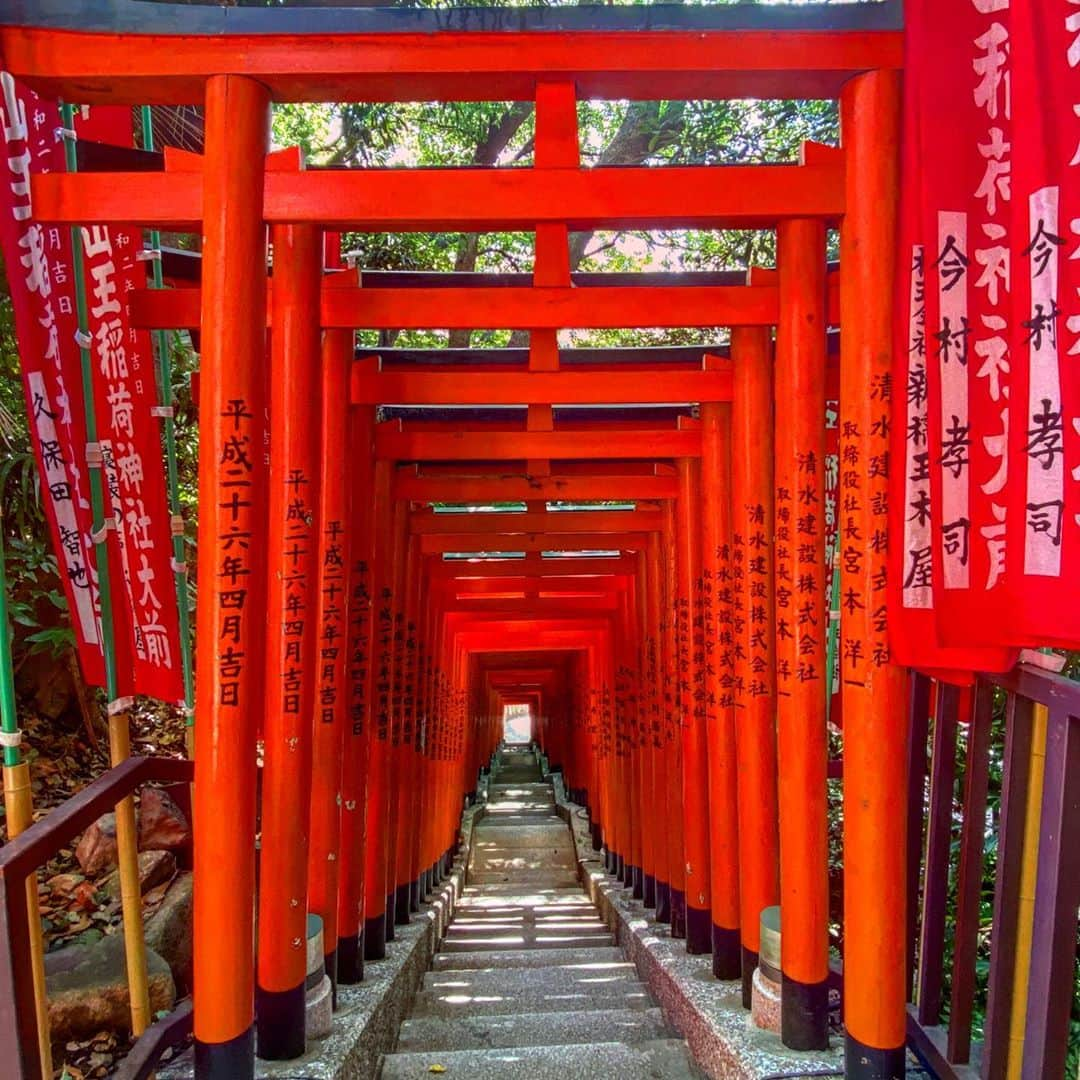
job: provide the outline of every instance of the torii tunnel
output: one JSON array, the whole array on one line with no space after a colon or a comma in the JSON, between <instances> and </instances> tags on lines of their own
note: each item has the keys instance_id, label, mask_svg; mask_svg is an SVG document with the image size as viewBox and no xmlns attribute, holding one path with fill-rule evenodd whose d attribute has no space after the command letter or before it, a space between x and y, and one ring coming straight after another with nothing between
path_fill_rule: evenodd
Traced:
<instances>
[{"instance_id":1,"label":"torii tunnel","mask_svg":"<svg viewBox=\"0 0 1080 1080\"><path fill-rule=\"evenodd\" d=\"M889 424L903 52L899 5L471 11L210 8L116 0L95 8L45 0L7 6L0 35L4 67L33 88L76 103L192 104L204 108L205 151L118 156L33 180L35 215L54 224L118 223L203 235L202 257L164 270L173 287L133 295L136 326L197 332L200 418L194 789L194 1069L198 1078L252 1078L259 1057L290 1058L304 1049L305 918L322 917L327 969L341 986L354 983L450 867L462 813L501 742L505 706L529 705L532 740L587 814L606 867L691 954L711 954L715 980L741 980L748 1008L763 909L782 909L782 1042L814 1050L828 1043L831 920L841 919L846 1077L905 1076L912 939L909 769L912 684L926 705L927 682L890 663L884 602ZM533 101L535 164L507 169L308 169L298 148L268 152L271 102ZM798 164L582 168L576 106L585 99L838 99L841 145L806 144ZM740 273L570 274L568 233L582 229L773 229L776 265ZM535 232L532 275L366 273L342 257L343 232ZM0 1004L10 1076L34 1077L40 1068L26 944L14 937L3 957L13 996ZM357 349L357 329L526 329L527 349ZM559 330L729 327L726 347L559 349ZM830 915L828 781L842 775L843 905ZM829 732L842 721L842 758L830 763ZM826 474L842 460L842 506ZM838 520L843 552L833 557L830 516ZM826 258L830 230L839 230L839 261Z\"/></svg>"}]
</instances>

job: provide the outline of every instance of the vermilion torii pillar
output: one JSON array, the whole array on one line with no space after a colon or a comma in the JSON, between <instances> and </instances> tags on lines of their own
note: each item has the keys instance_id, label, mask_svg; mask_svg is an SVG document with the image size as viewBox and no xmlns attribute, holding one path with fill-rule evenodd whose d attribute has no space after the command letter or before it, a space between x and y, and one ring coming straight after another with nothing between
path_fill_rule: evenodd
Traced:
<instances>
[{"instance_id":1,"label":"vermilion torii pillar","mask_svg":"<svg viewBox=\"0 0 1080 1080\"><path fill-rule=\"evenodd\" d=\"M392 466L386 461L375 463L373 499L373 556L372 560L373 606L370 707L368 711L368 780L366 798L366 841L364 851L364 960L375 960L385 958L387 935L387 831L391 660L393 629L391 568L393 531Z\"/></svg>"},{"instance_id":2,"label":"vermilion torii pillar","mask_svg":"<svg viewBox=\"0 0 1080 1080\"><path fill-rule=\"evenodd\" d=\"M346 755L354 757L362 747L346 737L350 706L349 661L353 520L352 509L352 478L364 472L359 450L351 452L348 395L348 378L353 356L353 332L340 330L323 333L320 444L321 472L319 485L317 622L318 638L316 671L317 685L313 727L311 830L309 853L309 908L323 920L325 965L336 989L339 940L354 943L345 947L346 982L354 982L358 925L353 917L339 924L339 892L348 888L342 865L361 861L355 830L351 828L346 858L342 858L341 827L344 813L342 787ZM361 489L360 498L370 497Z\"/></svg>"},{"instance_id":3,"label":"vermilion torii pillar","mask_svg":"<svg viewBox=\"0 0 1080 1080\"><path fill-rule=\"evenodd\" d=\"M264 718L256 1013L259 1057L289 1060L305 1051L305 1006L308 848L312 783L312 719L315 700L315 665L318 641L318 551L319 421L321 396L320 335L317 318L322 262L322 238L315 226L286 225L273 227L274 283L272 296L269 521L267 557L267 632L265 710Z\"/></svg>"},{"instance_id":4,"label":"vermilion torii pillar","mask_svg":"<svg viewBox=\"0 0 1080 1080\"><path fill-rule=\"evenodd\" d=\"M408 546L408 515L406 506L399 502L394 505L391 517L390 552L390 598L389 677L387 685L389 744L387 771L386 880L386 941L395 940L395 924L408 921L407 903L403 918L399 919L397 908L397 873L400 836L402 824L400 786L401 779L403 715L402 710L405 657L405 616Z\"/></svg>"},{"instance_id":5,"label":"vermilion torii pillar","mask_svg":"<svg viewBox=\"0 0 1080 1080\"><path fill-rule=\"evenodd\" d=\"M885 611L887 544L871 542L875 535L887 536L888 435L900 138L900 74L896 71L876 71L854 77L844 87L841 102L841 132L847 159L847 207L841 230L841 343L839 537L841 561L841 635L840 660L844 729L844 863L846 1076L851 1080L895 1080L905 1075L905 1001L907 728L905 706L906 672L890 662Z\"/></svg>"},{"instance_id":6,"label":"vermilion torii pillar","mask_svg":"<svg viewBox=\"0 0 1080 1080\"><path fill-rule=\"evenodd\" d=\"M365 877L368 840L367 824L369 756L372 738L372 702L374 690L373 632L374 491L374 458L373 449L375 409L363 406L351 409L347 436L351 466L348 475L353 485L350 520L349 620L347 674L349 693L342 761L340 847L343 856L338 897L337 980L344 984L356 983L364 977ZM351 353L353 334L347 331Z\"/></svg>"},{"instance_id":7,"label":"vermilion torii pillar","mask_svg":"<svg viewBox=\"0 0 1080 1080\"><path fill-rule=\"evenodd\" d=\"M687 951L694 954L709 952L711 948L711 920L708 783L708 747L702 688L701 659L695 638L700 641L701 522L701 472L699 460L682 458L678 461L679 495L677 504L676 554L677 558L676 622L682 757L682 787Z\"/></svg>"},{"instance_id":8,"label":"vermilion torii pillar","mask_svg":"<svg viewBox=\"0 0 1080 1080\"><path fill-rule=\"evenodd\" d=\"M639 792L639 807L642 823L642 898L645 908L656 908L656 851L660 830L653 804L656 789L655 740L653 727L656 685L655 656L655 642L651 632L648 601L648 557L646 551L639 551L634 556L637 572L633 580L638 646L637 679Z\"/></svg>"},{"instance_id":9,"label":"vermilion torii pillar","mask_svg":"<svg viewBox=\"0 0 1080 1080\"><path fill-rule=\"evenodd\" d=\"M734 390L732 408L732 580L734 595L735 702L738 761L738 817L743 996L744 1007L750 1008L753 975L758 963L761 911L779 900L773 617L772 531L773 517L773 371L771 342L766 328L733 327L731 334Z\"/></svg>"},{"instance_id":10,"label":"vermilion torii pillar","mask_svg":"<svg viewBox=\"0 0 1080 1080\"><path fill-rule=\"evenodd\" d=\"M255 602L263 593L255 583L262 569L256 557L266 526L263 438L266 287L266 235L262 217L265 155L269 137L269 96L255 80L234 76L211 76L206 85L203 221L205 269L202 288L199 489L200 511L199 580L204 584L197 614L197 654L194 813L198 826L194 842L194 874L199 886L194 895L193 977L197 992L194 1017L196 1075L207 1080L233 1080L254 1075L254 938L257 686L261 680L265 621Z\"/></svg>"},{"instance_id":11,"label":"vermilion torii pillar","mask_svg":"<svg viewBox=\"0 0 1080 1080\"><path fill-rule=\"evenodd\" d=\"M680 708L680 679L675 610L677 591L676 523L674 503L670 501L664 504L664 528L661 539L662 557L657 587L661 590L661 635L664 658L667 799L668 845L668 867L670 891L669 914L672 938L686 938L685 858L682 790L682 740Z\"/></svg>"},{"instance_id":12,"label":"vermilion torii pillar","mask_svg":"<svg viewBox=\"0 0 1080 1080\"><path fill-rule=\"evenodd\" d=\"M826 278L825 225L819 220L796 219L779 224L777 246L780 302L775 371L775 625L782 964L781 1033L785 1045L802 1051L828 1047L828 870L826 676L825 666L828 600L825 583L825 474Z\"/></svg>"},{"instance_id":13,"label":"vermilion torii pillar","mask_svg":"<svg viewBox=\"0 0 1080 1080\"><path fill-rule=\"evenodd\" d=\"M670 856L665 814L669 761L667 755L666 687L665 660L661 638L662 624L661 548L659 534L650 534L646 552L645 575L646 675L649 687L649 726L651 742L652 786L649 793L650 805L648 811L652 819L664 818L665 826L655 831L653 882L654 905L657 921L670 921Z\"/></svg>"},{"instance_id":14,"label":"vermilion torii pillar","mask_svg":"<svg viewBox=\"0 0 1080 1080\"><path fill-rule=\"evenodd\" d=\"M741 974L737 773L737 755L733 681L734 677L733 594L730 566L731 518L731 408L728 404L702 403L700 413L702 432L702 547L705 648L705 692L708 757L711 897L713 975L721 979L737 979Z\"/></svg>"}]
</instances>

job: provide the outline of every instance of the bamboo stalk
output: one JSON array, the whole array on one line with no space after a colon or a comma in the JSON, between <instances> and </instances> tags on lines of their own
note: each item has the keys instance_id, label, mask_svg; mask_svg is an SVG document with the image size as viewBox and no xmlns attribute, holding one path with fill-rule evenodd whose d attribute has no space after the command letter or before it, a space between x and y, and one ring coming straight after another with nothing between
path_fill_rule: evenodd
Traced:
<instances>
[{"instance_id":1,"label":"bamboo stalk","mask_svg":"<svg viewBox=\"0 0 1080 1080\"><path fill-rule=\"evenodd\" d=\"M2 539L0 535L0 727L5 737L3 744L3 784L5 813L9 840L17 836L33 823L32 800L29 767L20 756L9 627L6 573ZM37 872L26 877L27 926L30 942L39 1054L43 1080L52 1080L52 1067L47 995L44 967L44 952L37 892Z\"/></svg>"},{"instance_id":2,"label":"bamboo stalk","mask_svg":"<svg viewBox=\"0 0 1080 1080\"><path fill-rule=\"evenodd\" d=\"M118 866L121 888L125 950L130 1001L132 1034L138 1038L151 1022L139 880L134 799L129 795L116 805ZM110 757L114 767L131 755L127 711L118 700L118 680L102 480L99 467L88 468L100 602L100 626L109 710ZM87 340L88 319L83 262L82 231L74 225L71 230L72 256L85 414L88 445L97 443L97 427L93 393L91 350L81 342ZM67 171L76 172L77 162L74 138L64 133ZM70 133L74 120L74 108L64 103L61 107L63 129Z\"/></svg>"},{"instance_id":3,"label":"bamboo stalk","mask_svg":"<svg viewBox=\"0 0 1080 1080\"><path fill-rule=\"evenodd\" d=\"M1022 861L1018 900L1017 933L1006 1074L1007 1080L1020 1080L1023 1067L1034 915L1046 750L1048 714L1047 706L1037 703L1032 706L1031 722L1032 726L1028 788L1025 810Z\"/></svg>"}]
</instances>

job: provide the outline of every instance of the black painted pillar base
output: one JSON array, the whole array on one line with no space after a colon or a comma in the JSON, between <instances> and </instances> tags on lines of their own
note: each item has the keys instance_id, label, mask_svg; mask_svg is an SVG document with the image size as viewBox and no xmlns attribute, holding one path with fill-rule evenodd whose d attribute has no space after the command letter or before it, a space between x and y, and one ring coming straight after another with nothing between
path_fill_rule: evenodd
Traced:
<instances>
[{"instance_id":1,"label":"black painted pillar base","mask_svg":"<svg viewBox=\"0 0 1080 1080\"><path fill-rule=\"evenodd\" d=\"M374 917L366 919L363 932L363 960L368 961L376 961L386 957L386 918L384 913Z\"/></svg>"},{"instance_id":2,"label":"black painted pillar base","mask_svg":"<svg viewBox=\"0 0 1080 1080\"><path fill-rule=\"evenodd\" d=\"M656 898L656 921L664 923L670 923L671 917L671 891L668 883L657 880L655 884Z\"/></svg>"},{"instance_id":3,"label":"black painted pillar base","mask_svg":"<svg viewBox=\"0 0 1080 1080\"><path fill-rule=\"evenodd\" d=\"M359 934L339 937L336 952L336 978L338 983L342 985L353 985L362 982L364 976L363 929Z\"/></svg>"},{"instance_id":4,"label":"black painted pillar base","mask_svg":"<svg viewBox=\"0 0 1080 1080\"><path fill-rule=\"evenodd\" d=\"M201 1080L253 1080L255 1065L255 1029L251 1027L240 1035L222 1043L209 1043L196 1040L194 1044L194 1073Z\"/></svg>"},{"instance_id":5,"label":"black painted pillar base","mask_svg":"<svg viewBox=\"0 0 1080 1080\"><path fill-rule=\"evenodd\" d=\"M285 991L269 991L257 986L255 993L256 1030L257 1038L256 1054L262 1060L289 1060L302 1056L306 1049L305 1028L305 1009L306 1001L305 986L302 982L295 987Z\"/></svg>"},{"instance_id":6,"label":"black painted pillar base","mask_svg":"<svg viewBox=\"0 0 1080 1080\"><path fill-rule=\"evenodd\" d=\"M657 896L656 881L654 876L647 873L643 873L642 878L642 898L644 906L648 908L656 908Z\"/></svg>"},{"instance_id":7,"label":"black painted pillar base","mask_svg":"<svg viewBox=\"0 0 1080 1080\"><path fill-rule=\"evenodd\" d=\"M627 880L625 859L622 854L615 855L615 874L618 880L625 884Z\"/></svg>"},{"instance_id":8,"label":"black painted pillar base","mask_svg":"<svg viewBox=\"0 0 1080 1080\"><path fill-rule=\"evenodd\" d=\"M848 1033L845 1037L845 1080L904 1080L906 1073L906 1054L903 1046L891 1049L872 1048L863 1044Z\"/></svg>"},{"instance_id":9,"label":"black painted pillar base","mask_svg":"<svg viewBox=\"0 0 1080 1080\"><path fill-rule=\"evenodd\" d=\"M408 925L410 921L411 885L407 883L396 887L394 894L394 910L395 916L394 920L397 925Z\"/></svg>"},{"instance_id":10,"label":"black painted pillar base","mask_svg":"<svg viewBox=\"0 0 1080 1080\"><path fill-rule=\"evenodd\" d=\"M396 905L396 888L388 893L386 899L385 937L387 942L391 942L395 940Z\"/></svg>"},{"instance_id":11,"label":"black painted pillar base","mask_svg":"<svg viewBox=\"0 0 1080 1080\"><path fill-rule=\"evenodd\" d=\"M797 1050L823 1050L828 1048L828 982L805 984L782 974L781 1019L781 1037L785 1046Z\"/></svg>"},{"instance_id":12,"label":"black painted pillar base","mask_svg":"<svg viewBox=\"0 0 1080 1080\"><path fill-rule=\"evenodd\" d=\"M605 874L611 875L612 871L613 863L612 861L613 857L612 853L605 845L601 844L602 857Z\"/></svg>"},{"instance_id":13,"label":"black painted pillar base","mask_svg":"<svg viewBox=\"0 0 1080 1080\"><path fill-rule=\"evenodd\" d=\"M684 891L671 888L671 937L683 940L686 936L686 900Z\"/></svg>"},{"instance_id":14,"label":"black painted pillar base","mask_svg":"<svg viewBox=\"0 0 1080 1080\"><path fill-rule=\"evenodd\" d=\"M727 928L719 926L714 923L712 927L712 949L713 961L712 968L715 978L723 980L732 980L739 979L741 975L741 950L740 933L737 928Z\"/></svg>"},{"instance_id":15,"label":"black painted pillar base","mask_svg":"<svg viewBox=\"0 0 1080 1080\"><path fill-rule=\"evenodd\" d=\"M593 851L601 851L603 847L602 832L600 824L595 822L590 822L590 833Z\"/></svg>"},{"instance_id":16,"label":"black painted pillar base","mask_svg":"<svg viewBox=\"0 0 1080 1080\"><path fill-rule=\"evenodd\" d=\"M418 913L422 900L422 892L421 877L419 876L409 884L409 907L410 913Z\"/></svg>"},{"instance_id":17,"label":"black painted pillar base","mask_svg":"<svg viewBox=\"0 0 1080 1080\"><path fill-rule=\"evenodd\" d=\"M742 1001L744 1009L750 1009L752 1002L752 988L753 976L758 964L758 953L748 948L744 945L742 949L741 975L742 981Z\"/></svg>"},{"instance_id":18,"label":"black painted pillar base","mask_svg":"<svg viewBox=\"0 0 1080 1080\"><path fill-rule=\"evenodd\" d=\"M644 896L644 876L641 867L630 867L630 882L632 893L632 897L637 900L642 900Z\"/></svg>"},{"instance_id":19,"label":"black painted pillar base","mask_svg":"<svg viewBox=\"0 0 1080 1080\"><path fill-rule=\"evenodd\" d=\"M688 906L686 910L686 947L689 954L699 955L710 953L712 948L712 935L711 914L709 910Z\"/></svg>"}]
</instances>

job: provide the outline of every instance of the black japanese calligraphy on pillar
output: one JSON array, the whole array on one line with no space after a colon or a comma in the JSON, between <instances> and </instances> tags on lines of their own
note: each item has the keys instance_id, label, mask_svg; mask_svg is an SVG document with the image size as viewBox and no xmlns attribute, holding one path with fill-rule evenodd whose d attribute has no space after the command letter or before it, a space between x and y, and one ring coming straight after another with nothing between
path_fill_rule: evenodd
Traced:
<instances>
[{"instance_id":1,"label":"black japanese calligraphy on pillar","mask_svg":"<svg viewBox=\"0 0 1080 1080\"><path fill-rule=\"evenodd\" d=\"M223 500L219 505L222 532L217 536L218 562L213 586L219 618L217 657L219 706L240 708L240 689L242 676L248 659L241 647L245 639L246 627L245 620L255 616L247 607L253 564L252 556L253 458L253 414L244 399L231 399L222 415L224 431L222 451L218 466Z\"/></svg>"},{"instance_id":2,"label":"black japanese calligraphy on pillar","mask_svg":"<svg viewBox=\"0 0 1080 1080\"><path fill-rule=\"evenodd\" d=\"M371 629L371 593L370 568L366 558L353 559L350 584L348 659L349 701L349 723L352 736L359 737L365 735L368 716L369 668L371 661L370 641Z\"/></svg>"}]
</instances>

